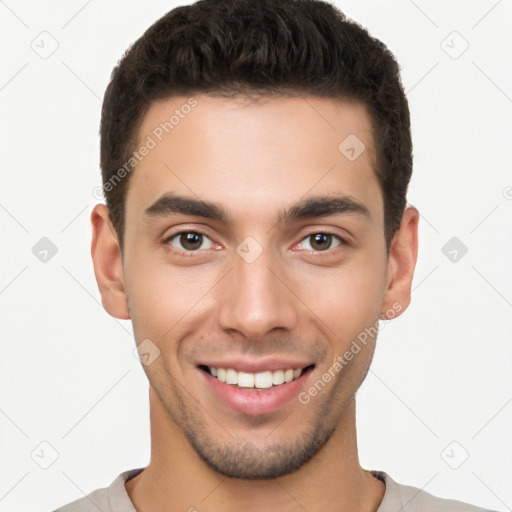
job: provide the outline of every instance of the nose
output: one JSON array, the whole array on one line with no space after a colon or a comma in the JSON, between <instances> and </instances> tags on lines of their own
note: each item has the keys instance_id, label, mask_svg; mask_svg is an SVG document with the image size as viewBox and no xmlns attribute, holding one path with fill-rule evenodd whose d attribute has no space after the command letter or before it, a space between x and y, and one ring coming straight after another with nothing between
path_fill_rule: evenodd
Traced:
<instances>
[{"instance_id":1,"label":"nose","mask_svg":"<svg viewBox=\"0 0 512 512\"><path fill-rule=\"evenodd\" d=\"M278 258L273 258L269 249L263 251L255 261L249 262L238 254L234 254L233 261L234 267L223 282L222 295L217 313L217 317L221 328L227 331L237 331L247 338L256 340L263 338L266 334L275 329L282 329L293 330L298 320L298 314L295 297L291 290L287 287L286 278L286 272L284 266L278 262Z\"/></svg>"}]
</instances>

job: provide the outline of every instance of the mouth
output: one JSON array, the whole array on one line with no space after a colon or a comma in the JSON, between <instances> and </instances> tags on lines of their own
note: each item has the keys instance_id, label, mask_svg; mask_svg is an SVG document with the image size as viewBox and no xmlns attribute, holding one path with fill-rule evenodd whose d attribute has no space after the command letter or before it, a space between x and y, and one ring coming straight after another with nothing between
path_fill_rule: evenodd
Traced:
<instances>
[{"instance_id":1,"label":"mouth","mask_svg":"<svg viewBox=\"0 0 512 512\"><path fill-rule=\"evenodd\" d=\"M292 402L306 386L315 367L314 364L296 367L286 367L266 369L259 366L255 372L239 370L232 367L214 366L201 364L197 367L204 379L206 396L212 398L214 402L235 412L251 416L267 414L281 410ZM298 407L300 402L296 400ZM245 366L244 370L250 369Z\"/></svg>"}]
</instances>

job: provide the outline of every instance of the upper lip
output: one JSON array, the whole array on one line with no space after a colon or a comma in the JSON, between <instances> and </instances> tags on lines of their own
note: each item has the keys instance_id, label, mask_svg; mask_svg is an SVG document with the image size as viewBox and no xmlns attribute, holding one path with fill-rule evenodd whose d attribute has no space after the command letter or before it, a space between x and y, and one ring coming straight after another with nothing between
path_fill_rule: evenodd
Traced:
<instances>
[{"instance_id":1,"label":"upper lip","mask_svg":"<svg viewBox=\"0 0 512 512\"><path fill-rule=\"evenodd\" d=\"M312 361L296 360L272 357L273 358L257 359L249 359L235 358L219 360L205 361L199 362L198 366L204 365L209 367L229 369L230 368L249 373L256 373L266 371L272 371L292 369L302 369L315 363L311 362Z\"/></svg>"}]
</instances>

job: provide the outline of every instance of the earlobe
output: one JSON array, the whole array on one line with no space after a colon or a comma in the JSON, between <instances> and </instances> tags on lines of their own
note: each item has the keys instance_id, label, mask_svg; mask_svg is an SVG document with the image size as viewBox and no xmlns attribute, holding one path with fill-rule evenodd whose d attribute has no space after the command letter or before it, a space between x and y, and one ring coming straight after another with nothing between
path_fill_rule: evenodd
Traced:
<instances>
[{"instance_id":1,"label":"earlobe","mask_svg":"<svg viewBox=\"0 0 512 512\"><path fill-rule=\"evenodd\" d=\"M401 223L399 228L395 234L391 243L388 257L387 278L385 294L381 313L386 319L388 311L393 310L392 316L395 317L400 315L409 305L411 297L411 286L415 267L417 259L418 245L418 232L419 212L414 206L408 206L404 211Z\"/></svg>"},{"instance_id":2,"label":"earlobe","mask_svg":"<svg viewBox=\"0 0 512 512\"><path fill-rule=\"evenodd\" d=\"M121 251L116 233L109 216L109 211L106 205L97 204L91 213L92 233L91 254L93 261L95 276L102 299L102 303L106 311L112 316L119 319L130 319L126 294Z\"/></svg>"}]
</instances>

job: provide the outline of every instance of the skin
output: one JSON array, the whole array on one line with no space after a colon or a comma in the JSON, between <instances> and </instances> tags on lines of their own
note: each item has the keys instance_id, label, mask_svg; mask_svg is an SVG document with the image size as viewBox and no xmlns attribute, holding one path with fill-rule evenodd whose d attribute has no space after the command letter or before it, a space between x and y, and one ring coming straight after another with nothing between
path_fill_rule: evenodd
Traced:
<instances>
[{"instance_id":1,"label":"skin","mask_svg":"<svg viewBox=\"0 0 512 512\"><path fill-rule=\"evenodd\" d=\"M227 511L243 510L376 511L382 499L386 486L358 464L354 395L367 374L377 338L373 337L307 405L294 398L276 411L265 415L237 413L220 402L209 390L196 365L200 358L280 356L311 361L315 364L302 391L323 377L338 356L344 354L358 335L392 310L395 317L408 307L417 252L418 211L409 205L388 251L384 239L384 203L376 176L370 117L362 104L311 97L278 99L257 102L196 95L197 104L136 167L131 176L125 205L126 217L125 247L123 255L105 205L96 204L91 216L93 228L92 257L104 307L112 317L132 320L137 344L148 337L161 353L151 364L143 367L150 381L151 459L147 468L124 486L138 511L176 510ZM301 200L332 194L345 194L367 207L368 215L352 212L301 219L287 224L278 222L278 214ZM181 214L150 217L143 212L164 194L169 192L216 203L228 213L228 222ZM153 103L139 128L141 142L189 98L175 97ZM350 134L355 134L367 147L355 161L349 161L337 147ZM250 264L235 251L248 235L258 242L263 252ZM192 248L174 235L183 231L205 233L199 249ZM313 235L326 232L335 235L317 245Z\"/></svg>"}]
</instances>

